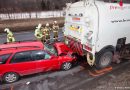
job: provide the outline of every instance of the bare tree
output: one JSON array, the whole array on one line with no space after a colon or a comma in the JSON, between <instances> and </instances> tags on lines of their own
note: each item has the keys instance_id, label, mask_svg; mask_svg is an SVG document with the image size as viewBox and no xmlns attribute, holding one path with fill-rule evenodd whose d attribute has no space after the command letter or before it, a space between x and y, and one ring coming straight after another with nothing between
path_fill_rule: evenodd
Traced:
<instances>
[{"instance_id":1,"label":"bare tree","mask_svg":"<svg viewBox=\"0 0 130 90\"><path fill-rule=\"evenodd\" d=\"M80 0L0 0L0 13L7 13L11 12L10 10L10 8L14 8L11 10L13 10L12 12L30 12L35 11L50 10L62 10L62 8L66 6L64 5L69 2L73 2L78 1ZM3 9L4 8L6 9Z\"/></svg>"}]
</instances>

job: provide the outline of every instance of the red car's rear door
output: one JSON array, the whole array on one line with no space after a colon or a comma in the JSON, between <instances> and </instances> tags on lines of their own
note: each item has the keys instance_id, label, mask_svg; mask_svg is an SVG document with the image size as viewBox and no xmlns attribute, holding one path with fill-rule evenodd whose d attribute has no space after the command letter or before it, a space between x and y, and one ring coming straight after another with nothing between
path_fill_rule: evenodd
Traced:
<instances>
[{"instance_id":1,"label":"red car's rear door","mask_svg":"<svg viewBox=\"0 0 130 90\"><path fill-rule=\"evenodd\" d=\"M31 57L31 51L25 51L27 52L23 51L25 52L20 52L15 54L8 65L8 66L10 69L15 71L23 75L32 74L38 72L36 69L36 61L34 61Z\"/></svg>"},{"instance_id":2,"label":"red car's rear door","mask_svg":"<svg viewBox=\"0 0 130 90\"><path fill-rule=\"evenodd\" d=\"M59 62L58 57L53 57L52 59L52 56L46 52L42 50L38 51L33 51L32 54L33 59L37 62L36 66L38 70L42 72L43 71L48 71L54 69L58 69L59 67Z\"/></svg>"}]
</instances>

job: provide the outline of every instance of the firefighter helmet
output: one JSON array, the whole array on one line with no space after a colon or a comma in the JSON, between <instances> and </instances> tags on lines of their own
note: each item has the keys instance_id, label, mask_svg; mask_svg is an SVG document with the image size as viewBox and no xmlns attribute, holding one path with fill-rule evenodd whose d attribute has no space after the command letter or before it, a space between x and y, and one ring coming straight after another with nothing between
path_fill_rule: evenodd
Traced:
<instances>
[{"instance_id":1,"label":"firefighter helmet","mask_svg":"<svg viewBox=\"0 0 130 90\"><path fill-rule=\"evenodd\" d=\"M37 24L39 25L35 28L40 29L41 28L42 24L40 23L41 24Z\"/></svg>"},{"instance_id":2,"label":"firefighter helmet","mask_svg":"<svg viewBox=\"0 0 130 90\"><path fill-rule=\"evenodd\" d=\"M49 23L46 23L46 27L49 27Z\"/></svg>"},{"instance_id":3,"label":"firefighter helmet","mask_svg":"<svg viewBox=\"0 0 130 90\"><path fill-rule=\"evenodd\" d=\"M54 24L57 24L57 21L54 21Z\"/></svg>"},{"instance_id":4,"label":"firefighter helmet","mask_svg":"<svg viewBox=\"0 0 130 90\"><path fill-rule=\"evenodd\" d=\"M5 28L4 31L5 32L9 32L10 31L9 28Z\"/></svg>"}]
</instances>

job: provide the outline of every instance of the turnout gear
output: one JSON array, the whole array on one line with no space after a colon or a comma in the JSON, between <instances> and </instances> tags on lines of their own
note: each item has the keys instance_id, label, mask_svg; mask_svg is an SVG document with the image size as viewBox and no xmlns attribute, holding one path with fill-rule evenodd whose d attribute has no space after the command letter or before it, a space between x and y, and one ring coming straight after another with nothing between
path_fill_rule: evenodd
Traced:
<instances>
[{"instance_id":1,"label":"turnout gear","mask_svg":"<svg viewBox=\"0 0 130 90\"><path fill-rule=\"evenodd\" d=\"M57 22L58 21L54 21L52 28L53 29L54 39L58 40L58 38L59 26Z\"/></svg>"},{"instance_id":2,"label":"turnout gear","mask_svg":"<svg viewBox=\"0 0 130 90\"><path fill-rule=\"evenodd\" d=\"M50 34L51 28L49 27L49 23L47 23L44 29L43 30L43 31L45 35L45 38L48 42L50 39Z\"/></svg>"},{"instance_id":3,"label":"turnout gear","mask_svg":"<svg viewBox=\"0 0 130 90\"><path fill-rule=\"evenodd\" d=\"M5 32L7 33L7 41L8 43L13 42L15 42L15 39L13 33L8 29L10 28L5 28L4 31Z\"/></svg>"},{"instance_id":4,"label":"turnout gear","mask_svg":"<svg viewBox=\"0 0 130 90\"><path fill-rule=\"evenodd\" d=\"M35 34L34 34L37 39L37 40L42 41L43 37L41 29L42 25L43 24L39 24L36 28L35 30Z\"/></svg>"},{"instance_id":5,"label":"turnout gear","mask_svg":"<svg viewBox=\"0 0 130 90\"><path fill-rule=\"evenodd\" d=\"M46 32L44 28L42 28L41 31L43 36L42 39L43 42L46 42Z\"/></svg>"}]
</instances>

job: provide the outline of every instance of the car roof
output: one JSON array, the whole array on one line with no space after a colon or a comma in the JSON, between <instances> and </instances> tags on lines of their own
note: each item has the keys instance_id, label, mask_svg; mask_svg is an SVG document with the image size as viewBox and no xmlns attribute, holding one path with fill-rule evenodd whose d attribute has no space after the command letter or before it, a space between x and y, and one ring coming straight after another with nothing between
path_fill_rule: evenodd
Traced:
<instances>
[{"instance_id":1,"label":"car roof","mask_svg":"<svg viewBox=\"0 0 130 90\"><path fill-rule=\"evenodd\" d=\"M5 48L18 47L31 46L35 46L40 48L44 48L44 46L42 42L38 41L20 41L12 43L0 44L0 49Z\"/></svg>"},{"instance_id":2,"label":"car roof","mask_svg":"<svg viewBox=\"0 0 130 90\"><path fill-rule=\"evenodd\" d=\"M43 50L41 48L35 47L20 47L18 48L9 48L0 50L0 55L8 54L13 53L25 51L36 50Z\"/></svg>"}]
</instances>

